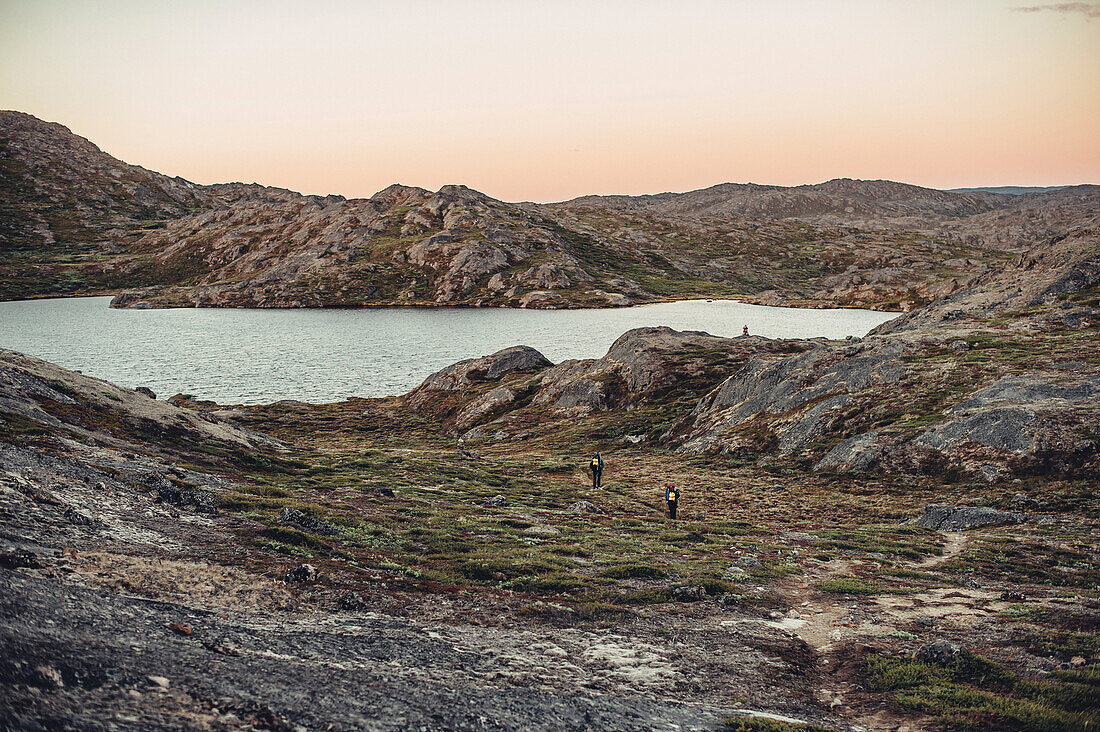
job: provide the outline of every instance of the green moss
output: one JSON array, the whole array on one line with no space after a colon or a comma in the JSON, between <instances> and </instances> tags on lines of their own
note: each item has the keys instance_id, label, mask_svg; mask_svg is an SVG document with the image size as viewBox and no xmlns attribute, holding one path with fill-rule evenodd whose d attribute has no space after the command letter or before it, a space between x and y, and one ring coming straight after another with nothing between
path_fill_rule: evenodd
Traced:
<instances>
[{"instance_id":1,"label":"green moss","mask_svg":"<svg viewBox=\"0 0 1100 732\"><path fill-rule=\"evenodd\" d=\"M851 577L842 577L825 581L818 586L821 591L834 594L855 595L872 595L881 594L885 591L882 586L872 581Z\"/></svg>"}]
</instances>

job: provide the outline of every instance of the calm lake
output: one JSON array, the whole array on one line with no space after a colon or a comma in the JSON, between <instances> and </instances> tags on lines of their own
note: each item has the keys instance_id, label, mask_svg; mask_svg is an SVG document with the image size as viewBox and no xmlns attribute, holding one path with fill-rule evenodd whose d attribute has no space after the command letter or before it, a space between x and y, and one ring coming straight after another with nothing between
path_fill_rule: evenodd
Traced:
<instances>
[{"instance_id":1,"label":"calm lake","mask_svg":"<svg viewBox=\"0 0 1100 732\"><path fill-rule=\"evenodd\" d=\"M847 309L829 310L795 309L748 305L732 301L685 301L618 309L546 311L514 309L214 309L110 310L108 296L0 303L0 347L28 354L128 387L148 386L162 399L180 392L226 404L257 404L289 399L318 403L342 400L350 396L372 397L404 393L447 364L521 344L533 346L553 361L602 356L617 337L631 328L665 325L678 330L699 330L722 336L738 336L745 324L752 334L774 337L858 337L897 314Z\"/></svg>"}]
</instances>

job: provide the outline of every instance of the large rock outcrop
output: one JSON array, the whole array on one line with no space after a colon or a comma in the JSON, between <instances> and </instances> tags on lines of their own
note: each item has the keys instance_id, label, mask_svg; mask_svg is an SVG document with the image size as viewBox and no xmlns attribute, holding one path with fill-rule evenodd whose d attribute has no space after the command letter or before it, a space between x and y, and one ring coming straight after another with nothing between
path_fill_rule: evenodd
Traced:
<instances>
[{"instance_id":1,"label":"large rock outcrop","mask_svg":"<svg viewBox=\"0 0 1100 732\"><path fill-rule=\"evenodd\" d=\"M235 450L257 451L282 449L281 443L269 437L211 415L180 407L168 402L148 398L145 394L62 368L42 360L0 348L0 422L119 448L134 442L147 443L157 449L164 443L182 451L220 446Z\"/></svg>"},{"instance_id":2,"label":"large rock outcrop","mask_svg":"<svg viewBox=\"0 0 1100 732\"><path fill-rule=\"evenodd\" d=\"M756 356L700 401L681 433L671 439L687 452L741 453L769 460L784 458L835 471L934 472L955 468L992 483L1019 473L1041 473L1050 477L1100 475L1100 367L1094 334L1100 322L1092 293L1100 280L1095 239L1083 232L1040 247L999 276L984 276L969 287L877 329L874 334L855 343L816 343L804 353L787 357Z\"/></svg>"},{"instance_id":3,"label":"large rock outcrop","mask_svg":"<svg viewBox=\"0 0 1100 732\"><path fill-rule=\"evenodd\" d=\"M788 341L771 341L760 338L721 338L701 332L679 332L665 326L630 330L614 342L606 355L598 359L569 360L553 366L536 351L526 347L513 347L489 356L460 362L438 372L404 397L405 404L414 411L439 417L459 432L475 426L503 430L521 415L541 421L581 416L600 411L627 409L632 406L689 398L709 388L753 354L787 352L804 347Z\"/></svg>"},{"instance_id":4,"label":"large rock outcrop","mask_svg":"<svg viewBox=\"0 0 1100 732\"><path fill-rule=\"evenodd\" d=\"M518 391L495 385L508 375L531 374L552 366L551 362L535 349L525 346L513 346L488 356L465 360L447 367L431 375L419 386L404 397L404 404L413 411L456 421L460 427L470 426L494 411L498 411L512 404L516 398ZM493 386L486 392L477 388L485 385Z\"/></svg>"},{"instance_id":5,"label":"large rock outcrop","mask_svg":"<svg viewBox=\"0 0 1100 732\"><path fill-rule=\"evenodd\" d=\"M644 396L677 383L690 381L741 360L765 343L765 339L733 339L717 337L703 332L677 331L667 327L652 327L631 330L618 338L602 358L589 361L566 361L540 375L538 392L533 401L537 404L576 414L581 414L623 406Z\"/></svg>"}]
</instances>

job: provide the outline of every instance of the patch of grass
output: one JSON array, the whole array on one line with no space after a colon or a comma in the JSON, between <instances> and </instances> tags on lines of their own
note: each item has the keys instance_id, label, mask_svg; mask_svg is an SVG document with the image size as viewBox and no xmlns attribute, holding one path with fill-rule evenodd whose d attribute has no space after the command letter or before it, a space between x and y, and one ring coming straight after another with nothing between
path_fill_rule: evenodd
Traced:
<instances>
[{"instance_id":1,"label":"patch of grass","mask_svg":"<svg viewBox=\"0 0 1100 732\"><path fill-rule=\"evenodd\" d=\"M557 474L570 473L579 466L573 462L565 460L544 460L537 463L535 467L538 471Z\"/></svg>"},{"instance_id":2,"label":"patch of grass","mask_svg":"<svg viewBox=\"0 0 1100 732\"><path fill-rule=\"evenodd\" d=\"M230 511L254 511L258 509L281 509L285 504L284 500L276 498L261 497L238 493L233 494L224 494L217 497L217 504L220 509Z\"/></svg>"},{"instance_id":3,"label":"patch of grass","mask_svg":"<svg viewBox=\"0 0 1100 732\"><path fill-rule=\"evenodd\" d=\"M871 581L853 577L841 577L825 581L819 585L819 590L827 593L849 595L875 595L884 593L884 588L880 585Z\"/></svg>"},{"instance_id":4,"label":"patch of grass","mask_svg":"<svg viewBox=\"0 0 1100 732\"><path fill-rule=\"evenodd\" d=\"M869 659L865 670L869 688L874 690L897 692L892 701L900 709L930 714L947 729L1009 729L1027 732L1053 732L1057 730L1092 730L1100 722L1095 703L1099 689L1095 668L1051 674L1048 681L1037 682L1021 680L999 665L965 651L957 666L944 666L915 660L877 657Z\"/></svg>"},{"instance_id":5,"label":"patch of grass","mask_svg":"<svg viewBox=\"0 0 1100 732\"><path fill-rule=\"evenodd\" d=\"M310 550L319 550L327 548L326 543L314 536L305 532L295 529L283 527L269 527L259 533L260 538L279 543L298 547Z\"/></svg>"},{"instance_id":6,"label":"patch of grass","mask_svg":"<svg viewBox=\"0 0 1100 732\"><path fill-rule=\"evenodd\" d=\"M1100 571L1085 552L1057 547L1033 537L990 536L976 538L961 555L939 566L939 570L946 573L970 573L1014 584L1038 584L1051 586L1078 587L1095 590L1100 587Z\"/></svg>"},{"instance_id":7,"label":"patch of grass","mask_svg":"<svg viewBox=\"0 0 1100 732\"><path fill-rule=\"evenodd\" d=\"M0 411L0 437L31 436L31 435L48 434L49 430L44 424L11 412Z\"/></svg>"},{"instance_id":8,"label":"patch of grass","mask_svg":"<svg viewBox=\"0 0 1100 732\"><path fill-rule=\"evenodd\" d=\"M289 556L305 558L312 558L316 556L315 552L296 545L260 537L253 538L252 544L258 548Z\"/></svg>"},{"instance_id":9,"label":"patch of grass","mask_svg":"<svg viewBox=\"0 0 1100 732\"><path fill-rule=\"evenodd\" d=\"M906 526L868 525L855 528L822 529L814 533L823 539L822 547L847 550L864 554L875 552L910 559L919 559L927 555L941 553L942 541L937 532L922 527Z\"/></svg>"},{"instance_id":10,"label":"patch of grass","mask_svg":"<svg viewBox=\"0 0 1100 732\"><path fill-rule=\"evenodd\" d=\"M1025 639L1024 644L1032 654L1043 656L1054 656L1067 661L1074 656L1080 656L1086 659L1100 657L1100 634L1094 633L1046 631L1031 635ZM1039 613L1032 613L1032 620L1038 619ZM1096 618L1092 618L1092 622L1096 622Z\"/></svg>"},{"instance_id":11,"label":"patch of grass","mask_svg":"<svg viewBox=\"0 0 1100 732\"><path fill-rule=\"evenodd\" d=\"M618 579L661 579L667 576L667 572L657 567L640 564L628 564L611 567L606 569L601 572L601 576Z\"/></svg>"}]
</instances>

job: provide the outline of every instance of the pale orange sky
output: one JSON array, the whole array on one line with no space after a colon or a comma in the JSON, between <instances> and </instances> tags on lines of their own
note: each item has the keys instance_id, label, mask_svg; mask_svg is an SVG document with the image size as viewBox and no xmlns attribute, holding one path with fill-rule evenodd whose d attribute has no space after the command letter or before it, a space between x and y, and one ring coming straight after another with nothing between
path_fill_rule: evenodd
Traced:
<instances>
[{"instance_id":1,"label":"pale orange sky","mask_svg":"<svg viewBox=\"0 0 1100 732\"><path fill-rule=\"evenodd\" d=\"M1100 181L1100 2L1044 3L1034 0L849 0L558 2L551 0L412 0L381 2L112 1L0 0L0 106L61 123L127 162L198 182L253 181L306 192L366 196L394 182L433 188L459 182L506 200L555 201L587 193L642 193L693 189L728 181L794 185L837 177L884 178L943 188L977 185L1051 185Z\"/></svg>"}]
</instances>

